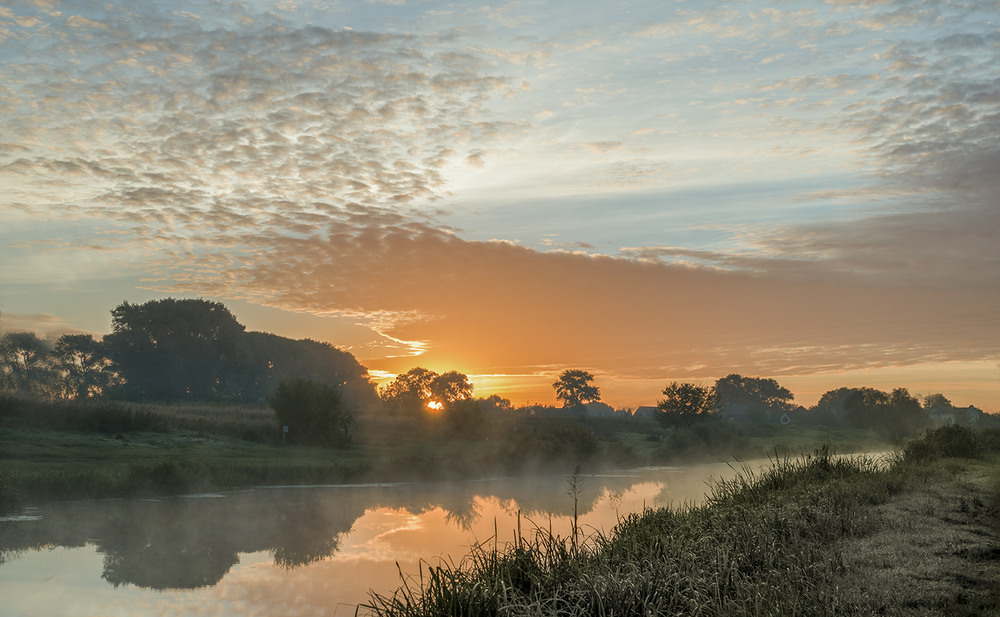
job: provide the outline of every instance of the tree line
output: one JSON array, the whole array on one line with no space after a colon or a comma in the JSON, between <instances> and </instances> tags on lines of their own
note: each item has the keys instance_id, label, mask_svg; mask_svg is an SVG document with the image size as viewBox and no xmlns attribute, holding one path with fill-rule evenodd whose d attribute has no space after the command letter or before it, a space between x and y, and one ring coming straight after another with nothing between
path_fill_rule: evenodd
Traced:
<instances>
[{"instance_id":1,"label":"tree line","mask_svg":"<svg viewBox=\"0 0 1000 617\"><path fill-rule=\"evenodd\" d=\"M719 418L755 422L774 422L783 416L788 420L825 425L836 425L872 430L895 443L918 434L930 427L936 416L949 423L969 423L969 417L963 415L940 393L925 396L922 402L905 388L896 388L888 392L868 387L842 387L825 392L813 408L795 407L792 393L772 379L732 374L718 380L711 386L688 383L672 382L663 391L664 398L658 402L658 420L666 427L680 428Z\"/></svg>"},{"instance_id":2,"label":"tree line","mask_svg":"<svg viewBox=\"0 0 1000 617\"><path fill-rule=\"evenodd\" d=\"M99 340L88 334L66 334L51 343L30 332L11 332L0 337L0 391L7 395L52 400L115 399L142 402L208 401L213 402L258 402L273 394L281 382L293 378L305 379L336 387L353 407L369 406L378 399L366 371L351 354L324 343L307 339L294 340L268 333L248 331L223 304L202 299L167 299L135 304L124 302L111 310L112 331Z\"/></svg>"},{"instance_id":3,"label":"tree line","mask_svg":"<svg viewBox=\"0 0 1000 617\"><path fill-rule=\"evenodd\" d=\"M583 369L566 369L552 385L562 409L538 405L515 408L509 399L496 395L476 400L467 375L453 370L440 374L421 367L413 368L377 390L353 355L332 345L308 339L294 340L264 332L248 331L223 304L202 299L163 299L139 304L121 303L111 311L113 331L99 340L88 334L64 334L52 344L29 332L10 332L0 337L0 394L51 400L114 399L141 402L191 402L195 401L268 402L292 441L333 446L348 440L354 412L377 407L386 414L412 417L439 414L455 429L469 432L490 411L533 413L585 413L588 405L602 400L593 374ZM887 392L865 387L832 389L810 410L794 407L792 393L773 379L730 374L710 386L675 381L665 386L654 417L666 428L677 429L719 419L764 423L797 413L796 420L876 430L892 440L901 440L928 427L931 415L954 411L949 401L939 393L926 397L923 404L902 387Z\"/></svg>"}]
</instances>

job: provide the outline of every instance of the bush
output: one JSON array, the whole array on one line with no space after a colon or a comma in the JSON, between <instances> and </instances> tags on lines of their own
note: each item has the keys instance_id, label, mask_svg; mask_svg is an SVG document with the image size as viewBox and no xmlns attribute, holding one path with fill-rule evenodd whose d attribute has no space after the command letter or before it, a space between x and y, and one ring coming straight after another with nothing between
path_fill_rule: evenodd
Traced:
<instances>
[{"instance_id":1,"label":"bush","mask_svg":"<svg viewBox=\"0 0 1000 617\"><path fill-rule=\"evenodd\" d=\"M279 427L288 426L287 438L289 442L309 445L332 446L344 444L349 440L349 429L353 422L353 416L345 407L338 389L328 385L304 379L291 379L280 383L274 395L267 398L268 403L275 412Z\"/></svg>"},{"instance_id":2,"label":"bush","mask_svg":"<svg viewBox=\"0 0 1000 617\"><path fill-rule=\"evenodd\" d=\"M908 442L904 448L904 455L907 460L916 461L932 460L936 458L963 457L969 458L977 456L979 449L976 433L971 429L955 425L956 426L945 426L927 431L922 438Z\"/></svg>"}]
</instances>

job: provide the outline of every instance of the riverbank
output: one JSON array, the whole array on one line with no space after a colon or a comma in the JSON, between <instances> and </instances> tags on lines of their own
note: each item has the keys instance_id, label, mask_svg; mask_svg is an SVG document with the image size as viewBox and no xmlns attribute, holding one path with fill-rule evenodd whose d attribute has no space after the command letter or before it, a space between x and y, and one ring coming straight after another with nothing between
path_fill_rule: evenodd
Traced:
<instances>
[{"instance_id":1,"label":"riverbank","mask_svg":"<svg viewBox=\"0 0 1000 617\"><path fill-rule=\"evenodd\" d=\"M902 453L886 461L869 457L835 458L826 450L813 457L781 460L760 475L748 469L736 479L718 485L704 506L647 512L625 518L612 533L588 538L555 538L542 532L505 546L482 544L460 563L435 565L427 570L420 581L410 581L391 597L373 597L369 611L382 617L451 614L532 614L593 615L628 614L767 615L996 615L1000 609L1000 528L1000 436L953 427L937 430L908 445Z\"/></svg>"},{"instance_id":2,"label":"riverbank","mask_svg":"<svg viewBox=\"0 0 1000 617\"><path fill-rule=\"evenodd\" d=\"M336 449L283 445L271 410L265 407L192 405L52 404L7 399L0 400L0 512L54 500L89 498L154 496L217 491L258 485L393 481L414 481L571 472L579 464L589 473L599 470L695 462L713 462L809 452L825 444L842 453L884 451L892 448L867 431L802 425L779 426L727 425L696 427L686 436L664 438L661 427L651 420L604 418L540 417L495 414L460 430L437 419L359 417L351 444Z\"/></svg>"}]
</instances>

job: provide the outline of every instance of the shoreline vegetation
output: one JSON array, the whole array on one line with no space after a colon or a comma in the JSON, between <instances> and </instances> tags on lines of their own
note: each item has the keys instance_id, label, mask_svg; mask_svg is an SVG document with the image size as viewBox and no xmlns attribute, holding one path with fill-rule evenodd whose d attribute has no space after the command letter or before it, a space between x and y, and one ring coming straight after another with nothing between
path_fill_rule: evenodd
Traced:
<instances>
[{"instance_id":1,"label":"shoreline vegetation","mask_svg":"<svg viewBox=\"0 0 1000 617\"><path fill-rule=\"evenodd\" d=\"M500 546L496 537L475 547L462 561L427 565L417 580L408 580L391 596L376 595L363 608L380 617L410 617L440 615L708 615L717 616L806 615L1000 615L1000 431L978 432L960 426L934 429L888 458L836 457L826 448L811 456L775 459L771 467L757 474L747 465L739 476L716 484L706 502L699 506L650 510L624 517L608 535L561 538L540 529Z\"/></svg>"},{"instance_id":2,"label":"shoreline vegetation","mask_svg":"<svg viewBox=\"0 0 1000 617\"><path fill-rule=\"evenodd\" d=\"M664 429L653 420L559 416L483 415L472 430L455 431L445 417L358 416L350 443L336 448L284 444L272 410L265 406L209 404L156 405L115 402L47 402L0 396L0 514L53 500L177 495L228 490L251 486L474 479L482 477L564 473L582 462L588 471L796 455L827 445L840 453L888 451L894 446L870 431L840 427L712 424L670 431L671 439L663 439Z\"/></svg>"},{"instance_id":3,"label":"shoreline vegetation","mask_svg":"<svg viewBox=\"0 0 1000 617\"><path fill-rule=\"evenodd\" d=\"M459 432L443 417L359 416L349 443L336 448L283 444L271 409L262 405L144 405L115 402L45 402L0 396L0 513L57 500L178 495L265 485L470 479L491 475L562 474L584 460L588 473L602 469L772 458L772 467L757 473L747 465L736 478L717 484L703 505L650 511L625 517L607 535L556 537L538 528L503 545L496 539L477 546L461 561L425 565L418 580L404 580L394 596L375 596L362 609L379 616L537 614L586 615L637 614L746 615L1000 615L1000 430L944 425L898 447L874 431L846 427L712 422L667 430L654 420L489 413Z\"/></svg>"}]
</instances>

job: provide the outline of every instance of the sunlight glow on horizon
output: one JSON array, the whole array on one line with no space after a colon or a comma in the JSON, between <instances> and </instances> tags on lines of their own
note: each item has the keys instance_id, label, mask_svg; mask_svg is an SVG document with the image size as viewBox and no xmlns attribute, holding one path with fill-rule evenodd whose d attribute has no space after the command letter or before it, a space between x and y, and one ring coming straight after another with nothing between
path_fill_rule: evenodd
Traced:
<instances>
[{"instance_id":1,"label":"sunlight glow on horizon","mask_svg":"<svg viewBox=\"0 0 1000 617\"><path fill-rule=\"evenodd\" d=\"M554 402L550 384L562 369L594 371L606 400L619 408L651 404L673 378L708 382L730 373L777 378L805 402L841 385L900 386L999 411L1000 269L998 178L1000 7L968 0L916 7L902 0L859 3L752 0L734 6L641 0L627 10L599 0L573 4L459 1L444 12L433 6L345 0L333 8L313 3L180 0L169 5L57 0L14 4L0 11L0 115L0 264L0 329L106 334L112 306L170 296L203 297L227 303L249 329L327 341L354 354L379 384L415 366L468 373L479 397L497 393L518 404Z\"/></svg>"}]
</instances>

